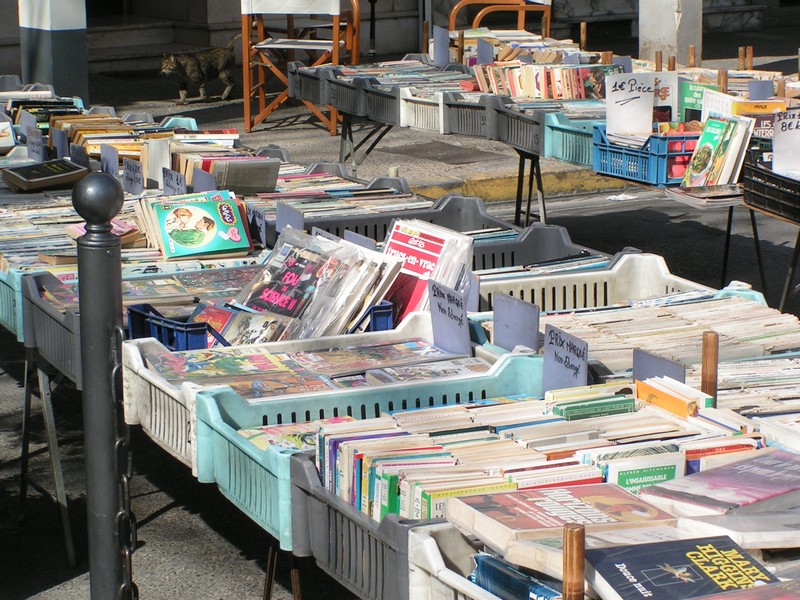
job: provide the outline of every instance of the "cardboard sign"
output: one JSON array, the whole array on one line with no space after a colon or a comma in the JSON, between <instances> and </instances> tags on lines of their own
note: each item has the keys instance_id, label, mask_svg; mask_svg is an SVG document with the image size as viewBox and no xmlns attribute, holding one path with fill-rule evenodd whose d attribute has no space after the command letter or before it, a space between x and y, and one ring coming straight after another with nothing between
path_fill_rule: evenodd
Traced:
<instances>
[{"instance_id":1,"label":"cardboard sign","mask_svg":"<svg viewBox=\"0 0 800 600\"><path fill-rule=\"evenodd\" d=\"M493 310L494 314L493 327L493 343L511 352L517 346L525 346L535 351L539 350L539 318L540 310L537 305L519 299L507 294L493 294Z\"/></svg>"},{"instance_id":2,"label":"cardboard sign","mask_svg":"<svg viewBox=\"0 0 800 600\"><path fill-rule=\"evenodd\" d=\"M544 346L543 375L543 392L555 389L588 385L588 343L579 338L549 324L545 327Z\"/></svg>"},{"instance_id":3,"label":"cardboard sign","mask_svg":"<svg viewBox=\"0 0 800 600\"><path fill-rule=\"evenodd\" d=\"M71 161L79 165L88 169L90 168L90 163L88 153L84 146L75 144L70 144L69 151L69 157Z\"/></svg>"},{"instance_id":4,"label":"cardboard sign","mask_svg":"<svg viewBox=\"0 0 800 600\"><path fill-rule=\"evenodd\" d=\"M192 180L193 192L199 192L216 190L216 184L214 176L200 168L195 167L193 171Z\"/></svg>"},{"instance_id":5,"label":"cardboard sign","mask_svg":"<svg viewBox=\"0 0 800 600\"><path fill-rule=\"evenodd\" d=\"M144 189L144 179L143 170L141 162L125 157L123 160L123 190L133 195L141 195Z\"/></svg>"},{"instance_id":6,"label":"cardboard sign","mask_svg":"<svg viewBox=\"0 0 800 600\"><path fill-rule=\"evenodd\" d=\"M340 237L332 233L315 226L311 228L311 235L315 237L319 237L330 240L336 242L340 241L341 239Z\"/></svg>"},{"instance_id":7,"label":"cardboard sign","mask_svg":"<svg viewBox=\"0 0 800 600\"><path fill-rule=\"evenodd\" d=\"M63 129L57 128L51 128L49 131L50 144L54 152L56 158L68 158L70 153L69 146L69 141L66 133Z\"/></svg>"},{"instance_id":8,"label":"cardboard sign","mask_svg":"<svg viewBox=\"0 0 800 600\"><path fill-rule=\"evenodd\" d=\"M350 242L373 251L377 250L377 242L371 238L368 237L349 230L345 230L343 239Z\"/></svg>"},{"instance_id":9,"label":"cardboard sign","mask_svg":"<svg viewBox=\"0 0 800 600\"><path fill-rule=\"evenodd\" d=\"M619 65L623 67L623 73L627 74L632 73L633 69L632 64L632 56L612 56L612 64Z\"/></svg>"},{"instance_id":10,"label":"cardboard sign","mask_svg":"<svg viewBox=\"0 0 800 600\"><path fill-rule=\"evenodd\" d=\"M434 65L441 68L446 66L449 62L449 33L447 29L433 25L433 61Z\"/></svg>"},{"instance_id":11,"label":"cardboard sign","mask_svg":"<svg viewBox=\"0 0 800 600\"><path fill-rule=\"evenodd\" d=\"M770 99L774 94L774 84L772 80L750 80L748 83L748 96L749 100L760 101Z\"/></svg>"},{"instance_id":12,"label":"cardboard sign","mask_svg":"<svg viewBox=\"0 0 800 600\"><path fill-rule=\"evenodd\" d=\"M101 144L100 151L101 149L101 171L107 173L116 177L119 173L119 154L116 147L106 144Z\"/></svg>"},{"instance_id":13,"label":"cardboard sign","mask_svg":"<svg viewBox=\"0 0 800 600\"><path fill-rule=\"evenodd\" d=\"M480 292L480 282L478 276L471 271L469 271L467 275L467 286L465 292L465 296L466 308L468 312L475 312L479 310Z\"/></svg>"},{"instance_id":14,"label":"cardboard sign","mask_svg":"<svg viewBox=\"0 0 800 600\"><path fill-rule=\"evenodd\" d=\"M662 357L637 348L633 352L633 380L644 380L651 377L656 377L665 376L681 382L685 382L685 366L679 362Z\"/></svg>"},{"instance_id":15,"label":"cardboard sign","mask_svg":"<svg viewBox=\"0 0 800 600\"><path fill-rule=\"evenodd\" d=\"M477 54L476 64L488 64L494 61L494 45L480 38L477 43L476 55Z\"/></svg>"},{"instance_id":16,"label":"cardboard sign","mask_svg":"<svg viewBox=\"0 0 800 600\"><path fill-rule=\"evenodd\" d=\"M19 114L18 121L20 128L23 132L27 132L28 127L38 128L36 117L32 114L25 110L21 110Z\"/></svg>"},{"instance_id":17,"label":"cardboard sign","mask_svg":"<svg viewBox=\"0 0 800 600\"><path fill-rule=\"evenodd\" d=\"M656 86L656 78L662 75L661 73L625 73L606 76L606 101L607 109L606 128L608 134L647 134L652 131L654 98Z\"/></svg>"},{"instance_id":18,"label":"cardboard sign","mask_svg":"<svg viewBox=\"0 0 800 600\"><path fill-rule=\"evenodd\" d=\"M471 354L471 347L466 307L463 295L455 290L429 279L428 283L433 339L434 345L444 351L467 356Z\"/></svg>"},{"instance_id":19,"label":"cardboard sign","mask_svg":"<svg viewBox=\"0 0 800 600\"><path fill-rule=\"evenodd\" d=\"M774 124L773 152L772 165L773 172L795 178L800 177L800 165L797 158L800 154L800 110L789 111L776 113Z\"/></svg>"},{"instance_id":20,"label":"cardboard sign","mask_svg":"<svg viewBox=\"0 0 800 600\"><path fill-rule=\"evenodd\" d=\"M294 207L283 202L278 202L276 209L276 230L278 233L282 232L285 227L290 226L300 231L304 231L304 216L302 212Z\"/></svg>"},{"instance_id":21,"label":"cardboard sign","mask_svg":"<svg viewBox=\"0 0 800 600\"><path fill-rule=\"evenodd\" d=\"M180 195L188 193L185 178L181 173L165 167L162 172L163 184L163 188L165 195Z\"/></svg>"},{"instance_id":22,"label":"cardboard sign","mask_svg":"<svg viewBox=\"0 0 800 600\"><path fill-rule=\"evenodd\" d=\"M576 53L571 54L567 54L563 57L562 64L571 65L580 65L580 55Z\"/></svg>"},{"instance_id":23,"label":"cardboard sign","mask_svg":"<svg viewBox=\"0 0 800 600\"><path fill-rule=\"evenodd\" d=\"M43 137L42 131L37 127L32 127L28 126L24 129L26 137L26 144L29 158L38 162L43 162L47 160Z\"/></svg>"}]
</instances>

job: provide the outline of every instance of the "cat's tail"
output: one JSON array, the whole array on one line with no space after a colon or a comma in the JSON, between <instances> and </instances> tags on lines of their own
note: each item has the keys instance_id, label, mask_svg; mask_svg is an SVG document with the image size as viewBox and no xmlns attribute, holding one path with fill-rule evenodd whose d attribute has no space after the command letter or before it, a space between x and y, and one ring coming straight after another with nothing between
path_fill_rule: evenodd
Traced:
<instances>
[{"instance_id":1,"label":"cat's tail","mask_svg":"<svg viewBox=\"0 0 800 600\"><path fill-rule=\"evenodd\" d=\"M235 43L237 39L241 38L241 32L239 32L231 38L226 47L232 51L235 47Z\"/></svg>"}]
</instances>

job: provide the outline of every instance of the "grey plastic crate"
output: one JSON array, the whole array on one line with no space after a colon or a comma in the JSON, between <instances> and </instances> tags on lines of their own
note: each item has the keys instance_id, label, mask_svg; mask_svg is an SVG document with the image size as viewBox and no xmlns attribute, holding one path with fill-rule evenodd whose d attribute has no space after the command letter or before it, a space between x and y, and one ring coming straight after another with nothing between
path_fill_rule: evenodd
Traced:
<instances>
[{"instance_id":1,"label":"grey plastic crate","mask_svg":"<svg viewBox=\"0 0 800 600\"><path fill-rule=\"evenodd\" d=\"M50 273L43 272L24 276L22 280L22 289L24 344L26 348L35 348L40 356L61 373L75 383L77 389L82 389L82 370L80 346L80 318L77 312L69 310L63 313L41 297L44 284L57 285L60 281Z\"/></svg>"},{"instance_id":2,"label":"grey plastic crate","mask_svg":"<svg viewBox=\"0 0 800 600\"><path fill-rule=\"evenodd\" d=\"M481 137L488 137L489 105L491 96L485 95L480 97L479 101L466 101L461 93L444 92L443 96L444 116L444 123L445 133Z\"/></svg>"},{"instance_id":3,"label":"grey plastic crate","mask_svg":"<svg viewBox=\"0 0 800 600\"><path fill-rule=\"evenodd\" d=\"M394 126L400 126L400 87L394 86L388 89L379 89L371 84L367 84L364 89L366 101L366 117L372 121Z\"/></svg>"},{"instance_id":4,"label":"grey plastic crate","mask_svg":"<svg viewBox=\"0 0 800 600\"><path fill-rule=\"evenodd\" d=\"M309 532L311 552L317 563L323 570L359 597L372 600L407 600L409 596L408 577L409 573L408 554L409 531L414 527L436 521L403 519L395 515L387 515L379 524L324 488L310 453L299 453L292 456L290 467L293 506L292 517L295 530L299 530L300 523L295 524L295 519L303 520L304 529Z\"/></svg>"},{"instance_id":5,"label":"grey plastic crate","mask_svg":"<svg viewBox=\"0 0 800 600\"><path fill-rule=\"evenodd\" d=\"M355 77L350 81L337 79L335 71L326 70L321 78L326 79L329 94L328 104L341 112L352 116L361 117L367 117L367 99L365 91L368 85L377 84L376 78Z\"/></svg>"},{"instance_id":6,"label":"grey plastic crate","mask_svg":"<svg viewBox=\"0 0 800 600\"><path fill-rule=\"evenodd\" d=\"M503 101L500 97L494 97L488 101L487 112L487 137L504 142L521 151L535 155L542 156L544 151L544 136L543 113L537 111L536 115L530 115L507 108Z\"/></svg>"},{"instance_id":7,"label":"grey plastic crate","mask_svg":"<svg viewBox=\"0 0 800 600\"><path fill-rule=\"evenodd\" d=\"M327 104L327 97L323 96L321 79L319 70L307 67L301 62L295 61L289 63L287 67L288 91L290 96L296 98L310 102L316 105L323 105Z\"/></svg>"},{"instance_id":8,"label":"grey plastic crate","mask_svg":"<svg viewBox=\"0 0 800 600\"><path fill-rule=\"evenodd\" d=\"M308 230L315 227L343 238L344 231L349 230L377 241L384 240L393 220L397 218L421 219L459 231L467 231L495 227L500 227L520 229L488 214L482 200L472 197L450 195L442 197L432 208L401 210L391 210L386 212L347 216L327 216L309 217L303 225ZM260 239L265 246L272 247L278 236L274 218L266 219L255 207L250 213L251 228L256 239Z\"/></svg>"}]
</instances>

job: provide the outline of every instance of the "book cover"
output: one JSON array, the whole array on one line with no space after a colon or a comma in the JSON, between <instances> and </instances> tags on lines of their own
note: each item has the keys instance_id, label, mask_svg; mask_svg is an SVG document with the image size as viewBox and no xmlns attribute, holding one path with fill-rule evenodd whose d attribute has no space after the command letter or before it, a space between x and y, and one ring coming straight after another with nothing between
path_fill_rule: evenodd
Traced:
<instances>
[{"instance_id":1,"label":"book cover","mask_svg":"<svg viewBox=\"0 0 800 600\"><path fill-rule=\"evenodd\" d=\"M800 600L800 583L794 580L789 580L778 583L756 586L742 590L722 592L706 596L703 596L703 600Z\"/></svg>"},{"instance_id":2,"label":"book cover","mask_svg":"<svg viewBox=\"0 0 800 600\"><path fill-rule=\"evenodd\" d=\"M649 524L672 524L675 520L673 516L612 483L592 484L484 495L449 500L446 509L447 519L496 549L503 550L510 541L517 539L531 539L555 535L568 523L584 524L588 530Z\"/></svg>"},{"instance_id":3,"label":"book cover","mask_svg":"<svg viewBox=\"0 0 800 600\"><path fill-rule=\"evenodd\" d=\"M653 486L641 489L638 496L679 516L698 516L714 514L722 514L734 509L753 511L780 509L800 505L800 455L778 450L759 450L748 458Z\"/></svg>"},{"instance_id":4,"label":"book cover","mask_svg":"<svg viewBox=\"0 0 800 600\"><path fill-rule=\"evenodd\" d=\"M209 192L206 198L202 199L173 203L167 200L154 202L150 204L154 219L157 225L159 242L166 258L176 258L199 255L250 251L251 244L248 236L247 225L243 222L238 204L227 192Z\"/></svg>"},{"instance_id":5,"label":"book cover","mask_svg":"<svg viewBox=\"0 0 800 600\"><path fill-rule=\"evenodd\" d=\"M268 342L281 340L297 320L268 312L260 313L251 313L244 311L240 311L233 322L229 326L224 335L227 341L233 346L262 344Z\"/></svg>"},{"instance_id":6,"label":"book cover","mask_svg":"<svg viewBox=\"0 0 800 600\"><path fill-rule=\"evenodd\" d=\"M800 511L789 510L787 511L768 511L745 514L734 511L721 515L709 515L694 518L684 517L678 518L677 527L695 536L708 535L726 535L746 549L762 549L793 548L797 547L800 529Z\"/></svg>"},{"instance_id":7,"label":"book cover","mask_svg":"<svg viewBox=\"0 0 800 600\"><path fill-rule=\"evenodd\" d=\"M605 600L623 600L645 598L656 600L686 600L716 593L745 589L778 581L769 571L727 536L712 537L658 542L633 546L620 546L586 550L586 579Z\"/></svg>"},{"instance_id":8,"label":"book cover","mask_svg":"<svg viewBox=\"0 0 800 600\"><path fill-rule=\"evenodd\" d=\"M218 306L205 302L199 302L195 310L189 318L189 322L194 323L206 323L218 333L224 337L224 332L237 316L238 312L224 307ZM211 347L220 342L214 335L209 332L207 342L207 347Z\"/></svg>"},{"instance_id":9,"label":"book cover","mask_svg":"<svg viewBox=\"0 0 800 600\"><path fill-rule=\"evenodd\" d=\"M317 434L320 428L325 425L352 421L355 417L347 416L343 416L311 421L253 428L238 429L238 433L252 443L259 449L264 450L271 446L300 451L315 449L316 445Z\"/></svg>"},{"instance_id":10,"label":"book cover","mask_svg":"<svg viewBox=\"0 0 800 600\"><path fill-rule=\"evenodd\" d=\"M2 170L2 177L5 183L13 190L26 191L71 185L88 174L89 170L65 159L57 159L28 165L8 167Z\"/></svg>"},{"instance_id":11,"label":"book cover","mask_svg":"<svg viewBox=\"0 0 800 600\"><path fill-rule=\"evenodd\" d=\"M728 126L728 121L722 118L708 118L692 155L684 177L681 183L681 187L693 187L710 185L709 179L714 157L717 153L720 144Z\"/></svg>"}]
</instances>

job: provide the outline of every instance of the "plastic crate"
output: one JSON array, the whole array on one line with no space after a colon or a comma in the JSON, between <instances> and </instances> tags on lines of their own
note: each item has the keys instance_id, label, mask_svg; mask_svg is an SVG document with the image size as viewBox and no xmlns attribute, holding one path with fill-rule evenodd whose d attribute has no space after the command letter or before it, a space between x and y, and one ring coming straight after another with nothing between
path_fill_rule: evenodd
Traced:
<instances>
[{"instance_id":1,"label":"plastic crate","mask_svg":"<svg viewBox=\"0 0 800 600\"><path fill-rule=\"evenodd\" d=\"M366 100L366 115L369 120L376 122L394 126L400 126L401 121L400 112L400 87L394 86L387 89L374 86L368 83L364 89Z\"/></svg>"},{"instance_id":2,"label":"plastic crate","mask_svg":"<svg viewBox=\"0 0 800 600\"><path fill-rule=\"evenodd\" d=\"M328 92L327 104L346 114L357 117L367 117L367 99L365 91L367 85L378 83L376 78L355 77L350 80L337 79L334 71L326 70L321 72L321 79L326 81Z\"/></svg>"},{"instance_id":3,"label":"plastic crate","mask_svg":"<svg viewBox=\"0 0 800 600\"><path fill-rule=\"evenodd\" d=\"M21 342L24 341L22 286L23 273L15 269L0 272L0 324L13 334L15 334L17 340Z\"/></svg>"},{"instance_id":4,"label":"plastic crate","mask_svg":"<svg viewBox=\"0 0 800 600\"><path fill-rule=\"evenodd\" d=\"M409 563L409 598L416 600L500 600L498 597L473 583L462 573L455 571L456 565L471 564L471 557L479 551L450 523L416 526L409 531L408 549Z\"/></svg>"},{"instance_id":5,"label":"plastic crate","mask_svg":"<svg viewBox=\"0 0 800 600\"><path fill-rule=\"evenodd\" d=\"M315 227L343 238L345 229L380 242L384 240L393 220L397 218L406 219L420 219L444 226L457 231L467 231L491 227L517 228L488 213L482 200L478 198L453 195L448 195L441 198L430 208L399 210L395 209L377 213L359 214L348 216L318 216L306 218L303 226L308 230ZM247 209L254 237L268 247L274 246L278 236L274 217L266 218L256 205ZM380 187L386 181L378 180L375 187Z\"/></svg>"},{"instance_id":6,"label":"plastic crate","mask_svg":"<svg viewBox=\"0 0 800 600\"><path fill-rule=\"evenodd\" d=\"M208 348L208 335L214 336L221 345L228 346L228 342L215 330L207 322L189 323L184 319L175 319L166 317L149 304L138 304L127 307L127 326L128 338L133 339L153 337L160 341L164 346L173 351L177 351Z\"/></svg>"},{"instance_id":7,"label":"plastic crate","mask_svg":"<svg viewBox=\"0 0 800 600\"><path fill-rule=\"evenodd\" d=\"M800 223L800 181L774 173L768 164L764 164L758 160L759 150L749 150L743 167L744 201L745 205L780 217L796 223Z\"/></svg>"},{"instance_id":8,"label":"plastic crate","mask_svg":"<svg viewBox=\"0 0 800 600\"><path fill-rule=\"evenodd\" d=\"M544 133L541 112L539 111L532 115L508 108L500 97L496 97L488 104L487 113L488 118L487 131L489 139L495 139L507 143L517 150L542 157L544 148Z\"/></svg>"},{"instance_id":9,"label":"plastic crate","mask_svg":"<svg viewBox=\"0 0 800 600\"><path fill-rule=\"evenodd\" d=\"M130 425L141 425L147 435L170 454L191 468L197 476L197 464L194 417L194 395L198 390L197 386L189 386L185 391L146 368L142 354L149 348L163 349L163 345L151 338L124 341L122 349L124 404L124 420ZM394 330L271 343L259 347L271 352L279 352L326 349L331 347L384 342L415 338L431 338L432 334L429 312L420 312L411 314Z\"/></svg>"},{"instance_id":10,"label":"plastic crate","mask_svg":"<svg viewBox=\"0 0 800 600\"><path fill-rule=\"evenodd\" d=\"M571 120L560 112L546 112L544 116L544 157L550 157L569 162L592 167L593 141L593 129L595 125L603 124L603 121L591 120Z\"/></svg>"},{"instance_id":11,"label":"plastic crate","mask_svg":"<svg viewBox=\"0 0 800 600\"><path fill-rule=\"evenodd\" d=\"M445 133L444 116L444 101L442 92L436 92L424 98L415 95L414 88L400 88L399 94L400 106L400 126L443 134Z\"/></svg>"},{"instance_id":12,"label":"plastic crate","mask_svg":"<svg viewBox=\"0 0 800 600\"><path fill-rule=\"evenodd\" d=\"M482 137L488 137L488 96L482 95L476 99L469 99L469 97L459 93L445 92L443 96L443 123L444 133Z\"/></svg>"},{"instance_id":13,"label":"plastic crate","mask_svg":"<svg viewBox=\"0 0 800 600\"><path fill-rule=\"evenodd\" d=\"M473 399L520 392L541 393L542 358L516 356L499 362L487 373L473 376L326 392L314 394L301 394L259 401L245 400L228 388L202 389L184 383L183 390L193 394L196 407L196 448L198 481L207 483L216 482L222 493L266 530L279 540L283 549L302 554L310 547L318 561L329 565L331 557L320 548L316 524L303 529L293 530L292 504L289 485L288 456L293 452L269 448L263 452L237 433L238 429L332 417L338 415L351 415L359 419L377 417L390 410L461 403ZM379 526L343 501L336 508L345 513L344 506L350 507L352 516L363 517L359 524ZM308 485L300 485L317 500L328 497L327 490L307 490ZM320 481L312 464L314 482ZM315 513L317 509L309 507L309 513Z\"/></svg>"},{"instance_id":14,"label":"plastic crate","mask_svg":"<svg viewBox=\"0 0 800 600\"><path fill-rule=\"evenodd\" d=\"M593 156L592 167L595 172L660 187L680 184L700 134L692 134L665 136L651 135L641 149L610 144L606 135L606 128L604 124L595 126L593 132Z\"/></svg>"},{"instance_id":15,"label":"plastic crate","mask_svg":"<svg viewBox=\"0 0 800 600\"><path fill-rule=\"evenodd\" d=\"M295 61L288 63L287 68L288 90L289 96L310 102L316 105L323 105L327 104L327 97L323 97L321 80L317 69L306 67L301 61Z\"/></svg>"},{"instance_id":16,"label":"plastic crate","mask_svg":"<svg viewBox=\"0 0 800 600\"><path fill-rule=\"evenodd\" d=\"M293 500L296 504L293 513L293 525L297 530L303 525L308 532L311 551L319 567L356 595L368 600L405 600L417 597L409 595L409 530L425 521L402 519L395 515L387 515L379 524L331 493L323 487L311 455L307 453L298 453L291 458L290 465ZM305 515L300 515L298 509L305 509Z\"/></svg>"},{"instance_id":17,"label":"plastic crate","mask_svg":"<svg viewBox=\"0 0 800 600\"><path fill-rule=\"evenodd\" d=\"M694 290L709 290L713 289L670 273L664 258L654 254L634 254L625 252L617 255L608 268L583 270L545 275L532 275L524 277L510 277L506 279L480 280L479 310L484 311L493 309L493 296L497 294L507 294L538 305L542 311L556 311L602 307L635 299L643 299L673 293Z\"/></svg>"}]
</instances>

